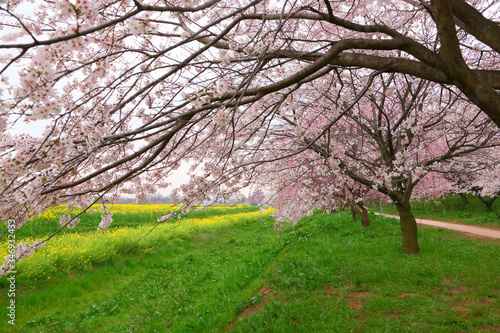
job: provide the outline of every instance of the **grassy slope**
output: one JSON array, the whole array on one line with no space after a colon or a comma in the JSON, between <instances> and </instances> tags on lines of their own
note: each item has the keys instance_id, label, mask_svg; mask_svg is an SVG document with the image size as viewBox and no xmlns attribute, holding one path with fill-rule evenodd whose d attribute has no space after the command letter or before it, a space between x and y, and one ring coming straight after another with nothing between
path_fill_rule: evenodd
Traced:
<instances>
[{"instance_id":1,"label":"grassy slope","mask_svg":"<svg viewBox=\"0 0 500 333\"><path fill-rule=\"evenodd\" d=\"M500 228L500 199L496 200L493 205L493 213L486 212L486 207L476 196L468 196L470 205L464 207L458 195L449 195L439 199L439 201L424 202L412 201L412 211L415 216L420 218L459 223L477 225L494 228ZM398 214L394 204L390 204L383 206L383 212L389 214ZM371 207L371 211L379 213L379 205Z\"/></svg>"},{"instance_id":2,"label":"grassy slope","mask_svg":"<svg viewBox=\"0 0 500 333\"><path fill-rule=\"evenodd\" d=\"M394 219L372 219L372 228L365 230L346 216L319 215L307 219L292 233L276 234L269 226L270 218L257 217L256 221L217 230L209 229L166 241L150 250L135 252L118 260L106 262L89 272L56 273L49 279L38 281L22 280L19 294L16 332L224 332L229 330L236 332L260 331L273 332L423 332L495 332L500 325L500 242L466 238L453 232L428 228L420 231L421 254L409 257L401 253L399 225ZM0 319L5 317L6 299L2 297L0 301ZM0 323L0 332L9 331L3 318Z\"/></svg>"}]
</instances>

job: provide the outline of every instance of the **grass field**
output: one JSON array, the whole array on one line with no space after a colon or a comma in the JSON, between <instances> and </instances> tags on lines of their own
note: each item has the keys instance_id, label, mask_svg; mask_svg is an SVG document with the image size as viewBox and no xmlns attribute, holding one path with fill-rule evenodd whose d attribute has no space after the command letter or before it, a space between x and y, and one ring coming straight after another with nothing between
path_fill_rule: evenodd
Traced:
<instances>
[{"instance_id":1,"label":"grass field","mask_svg":"<svg viewBox=\"0 0 500 333\"><path fill-rule=\"evenodd\" d=\"M347 214L317 215L303 219L296 228L278 234L272 228L272 217L258 212L245 212L231 215L186 220L176 228L156 229L131 250L129 245L125 246L128 236L114 234L96 251L104 256L85 269L76 260L60 261L54 266L49 265L30 278L22 272L29 267L21 267L17 279L16 328L7 325L5 289L0 291L0 332L325 332L497 332L500 325L500 242L469 238L450 231L428 228L420 230L421 253L416 256L403 255L401 250L399 223L395 220L372 216L372 227L364 231L359 221L352 222ZM83 238L71 243L84 249L98 243L85 242ZM5 278L0 279L0 286L4 289L7 285ZM79 234L78 237L94 237L98 234ZM137 230L146 226L140 226L126 229Z\"/></svg>"},{"instance_id":2,"label":"grass field","mask_svg":"<svg viewBox=\"0 0 500 333\"><path fill-rule=\"evenodd\" d=\"M425 201L412 201L412 211L415 217L465 224L479 225L485 227L500 228L500 199L496 200L493 205L493 212L486 212L486 207L477 197L468 195L470 204L466 206L463 205L458 195L450 195L439 198L439 200L427 202ZM383 205L383 212L389 214L398 214L394 204L388 205ZM379 206L376 204L371 207L371 211L379 213Z\"/></svg>"}]
</instances>

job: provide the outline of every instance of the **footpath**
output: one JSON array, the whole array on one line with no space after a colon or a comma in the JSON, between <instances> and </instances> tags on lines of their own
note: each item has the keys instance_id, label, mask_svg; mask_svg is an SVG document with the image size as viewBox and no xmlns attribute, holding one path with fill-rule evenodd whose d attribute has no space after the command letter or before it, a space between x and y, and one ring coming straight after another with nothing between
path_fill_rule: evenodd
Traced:
<instances>
[{"instance_id":1,"label":"footpath","mask_svg":"<svg viewBox=\"0 0 500 333\"><path fill-rule=\"evenodd\" d=\"M500 239L500 230L470 225L457 224L448 222L446 222L416 218L416 223L441 228L453 230L472 234L480 236L485 237ZM383 214L384 216L399 219L398 215Z\"/></svg>"}]
</instances>

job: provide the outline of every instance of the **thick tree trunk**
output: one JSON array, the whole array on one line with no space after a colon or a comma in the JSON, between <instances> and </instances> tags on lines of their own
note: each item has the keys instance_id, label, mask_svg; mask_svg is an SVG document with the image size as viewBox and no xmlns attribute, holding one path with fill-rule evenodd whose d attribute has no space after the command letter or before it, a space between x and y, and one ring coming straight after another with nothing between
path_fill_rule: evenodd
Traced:
<instances>
[{"instance_id":1,"label":"thick tree trunk","mask_svg":"<svg viewBox=\"0 0 500 333\"><path fill-rule=\"evenodd\" d=\"M402 242L403 252L406 254L418 254L419 250L418 239L417 224L414 216L412 215L409 201L405 201L401 203L395 202L398 212L400 219L400 225L402 233Z\"/></svg>"},{"instance_id":2,"label":"thick tree trunk","mask_svg":"<svg viewBox=\"0 0 500 333\"><path fill-rule=\"evenodd\" d=\"M431 4L441 46L439 53L441 60L438 67L445 72L454 85L458 88L475 104L490 117L490 119L500 128L500 95L481 77L472 71L467 65L462 55L450 4L451 0L431 0ZM483 36L487 33L497 32L498 28L494 22L486 27L486 23L481 23L486 31L476 31L476 35ZM494 47L500 46L498 42L492 43L490 39L481 39ZM464 5L462 1L454 1L456 6ZM457 8L455 11L460 15L465 11ZM464 15L461 18L467 21L469 18ZM498 38L493 37L492 40L498 41ZM474 28L471 24L470 29Z\"/></svg>"}]
</instances>

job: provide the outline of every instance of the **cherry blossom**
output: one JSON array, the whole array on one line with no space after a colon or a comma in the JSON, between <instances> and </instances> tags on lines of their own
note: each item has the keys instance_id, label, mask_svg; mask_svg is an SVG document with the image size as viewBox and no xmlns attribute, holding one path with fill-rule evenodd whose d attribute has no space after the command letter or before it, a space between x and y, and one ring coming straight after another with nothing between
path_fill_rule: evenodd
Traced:
<instances>
[{"instance_id":1,"label":"cherry blossom","mask_svg":"<svg viewBox=\"0 0 500 333\"><path fill-rule=\"evenodd\" d=\"M110 211L105 214L102 214L101 217L101 221L98 227L100 229L106 228L111 224L113 220L112 219L113 212Z\"/></svg>"},{"instance_id":2,"label":"cherry blossom","mask_svg":"<svg viewBox=\"0 0 500 333\"><path fill-rule=\"evenodd\" d=\"M408 199L426 194L418 186L426 180L464 165L468 157L484 149L497 150L500 102L499 28L495 21L500 10L493 0L482 0L470 4L462 0L337 2L323 1L214 1L175 0L167 2L59 0L52 2L19 0L0 3L0 133L0 220L13 219L18 229L31 217L53 206L69 203L86 210L96 196L111 202L122 194L134 194L140 203L149 195L169 184L168 177L187 160L192 166L192 179L172 194L187 209L203 199L227 200L245 186L263 183L276 167L279 177L290 177L287 168L301 170L307 166L326 181L340 181L345 187L326 186L322 190L302 176L286 188L304 199L300 214L309 214L314 205L332 210L338 202L360 210L359 199L376 191L402 205L402 213L412 220ZM38 129L30 133L17 133L16 125L25 122ZM277 182L272 192L285 202L284 183ZM104 210L100 229L112 223L112 212ZM329 203L321 195L342 195ZM23 11L28 4L32 12Z\"/></svg>"}]
</instances>

